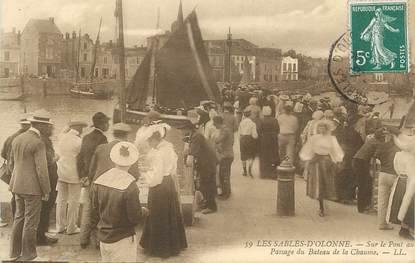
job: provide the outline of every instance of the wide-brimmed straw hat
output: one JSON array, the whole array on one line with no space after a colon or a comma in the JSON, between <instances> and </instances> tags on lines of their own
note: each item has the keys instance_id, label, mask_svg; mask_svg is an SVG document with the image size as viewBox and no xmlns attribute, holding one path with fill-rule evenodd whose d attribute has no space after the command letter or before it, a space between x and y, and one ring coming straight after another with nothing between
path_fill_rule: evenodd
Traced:
<instances>
[{"instance_id":1,"label":"wide-brimmed straw hat","mask_svg":"<svg viewBox=\"0 0 415 263\"><path fill-rule=\"evenodd\" d=\"M27 119L30 123L40 123L53 124L53 122L51 120L51 114L47 111L45 109L41 109L36 111L32 114L32 116Z\"/></svg>"},{"instance_id":2,"label":"wide-brimmed straw hat","mask_svg":"<svg viewBox=\"0 0 415 263\"><path fill-rule=\"evenodd\" d=\"M68 123L68 127L72 127L77 126L86 127L89 125L85 122L81 121L71 121Z\"/></svg>"},{"instance_id":3,"label":"wide-brimmed straw hat","mask_svg":"<svg viewBox=\"0 0 415 263\"><path fill-rule=\"evenodd\" d=\"M114 124L112 129L114 130L112 131L120 131L125 132L127 133L132 131L132 130L131 126L125 123L118 123Z\"/></svg>"},{"instance_id":4,"label":"wide-brimmed straw hat","mask_svg":"<svg viewBox=\"0 0 415 263\"><path fill-rule=\"evenodd\" d=\"M166 135L167 131L171 129L171 126L165 123L157 123L147 127L142 137L144 140L148 140L149 138L153 136L154 133L158 132L161 136L163 139Z\"/></svg>"},{"instance_id":5,"label":"wide-brimmed straw hat","mask_svg":"<svg viewBox=\"0 0 415 263\"><path fill-rule=\"evenodd\" d=\"M139 154L138 150L134 144L127 142L119 142L113 146L110 153L110 157L111 161L120 166L130 166L136 162L137 162L139 155Z\"/></svg>"}]
</instances>

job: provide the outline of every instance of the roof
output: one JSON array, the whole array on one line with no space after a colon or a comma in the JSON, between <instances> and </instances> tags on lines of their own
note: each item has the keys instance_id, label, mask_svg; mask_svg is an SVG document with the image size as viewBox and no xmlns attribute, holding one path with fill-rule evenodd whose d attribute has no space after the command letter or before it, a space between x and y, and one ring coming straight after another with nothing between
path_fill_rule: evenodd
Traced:
<instances>
[{"instance_id":1,"label":"roof","mask_svg":"<svg viewBox=\"0 0 415 263\"><path fill-rule=\"evenodd\" d=\"M23 32L31 28L35 29L38 33L45 33L58 34L62 34L61 32L55 23L48 19L30 19L28 23L27 23Z\"/></svg>"}]
</instances>

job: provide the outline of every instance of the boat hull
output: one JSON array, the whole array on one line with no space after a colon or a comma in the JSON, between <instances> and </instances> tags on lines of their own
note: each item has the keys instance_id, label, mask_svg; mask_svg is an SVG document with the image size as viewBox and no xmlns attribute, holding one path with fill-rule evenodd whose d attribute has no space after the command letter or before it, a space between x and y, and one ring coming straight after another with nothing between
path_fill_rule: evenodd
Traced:
<instances>
[{"instance_id":1,"label":"boat hull","mask_svg":"<svg viewBox=\"0 0 415 263\"><path fill-rule=\"evenodd\" d=\"M186 116L161 114L160 117L161 120L169 125L178 129L183 129L187 127L188 127L191 122L190 121ZM147 116L147 112L138 111L126 109L126 123L131 124L139 125L141 124L143 119ZM121 122L121 112L119 108L115 108L114 110L113 117L113 122L116 123Z\"/></svg>"},{"instance_id":2,"label":"boat hull","mask_svg":"<svg viewBox=\"0 0 415 263\"><path fill-rule=\"evenodd\" d=\"M69 90L69 91L72 97L79 98L93 99L97 99L106 100L111 98L111 95L109 94L99 94L92 92L81 91L73 88Z\"/></svg>"},{"instance_id":3,"label":"boat hull","mask_svg":"<svg viewBox=\"0 0 415 263\"><path fill-rule=\"evenodd\" d=\"M106 82L75 82L69 90L69 92L72 96L77 98L96 99L111 99L112 95L112 91L108 88L108 83Z\"/></svg>"}]
</instances>

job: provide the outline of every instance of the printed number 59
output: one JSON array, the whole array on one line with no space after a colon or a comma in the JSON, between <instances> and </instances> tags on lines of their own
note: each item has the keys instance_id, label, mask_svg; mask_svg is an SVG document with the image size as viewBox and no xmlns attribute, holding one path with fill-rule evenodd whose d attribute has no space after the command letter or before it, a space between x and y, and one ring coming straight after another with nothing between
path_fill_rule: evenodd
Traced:
<instances>
[{"instance_id":1,"label":"printed number 59","mask_svg":"<svg viewBox=\"0 0 415 263\"><path fill-rule=\"evenodd\" d=\"M369 52L365 52L361 50L357 51L357 56L356 63L358 66L362 66L366 64L367 60L366 58L370 57L369 56Z\"/></svg>"}]
</instances>

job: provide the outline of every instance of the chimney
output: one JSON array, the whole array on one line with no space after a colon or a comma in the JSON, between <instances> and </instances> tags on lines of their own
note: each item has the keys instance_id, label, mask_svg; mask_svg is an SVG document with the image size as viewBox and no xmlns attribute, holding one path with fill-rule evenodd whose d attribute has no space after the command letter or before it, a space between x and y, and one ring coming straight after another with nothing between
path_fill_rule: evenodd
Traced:
<instances>
[{"instance_id":1,"label":"chimney","mask_svg":"<svg viewBox=\"0 0 415 263\"><path fill-rule=\"evenodd\" d=\"M72 33L72 38L75 39L76 39L76 32L74 30Z\"/></svg>"},{"instance_id":2,"label":"chimney","mask_svg":"<svg viewBox=\"0 0 415 263\"><path fill-rule=\"evenodd\" d=\"M49 23L50 21L53 25L54 23L54 17L49 17Z\"/></svg>"}]
</instances>

